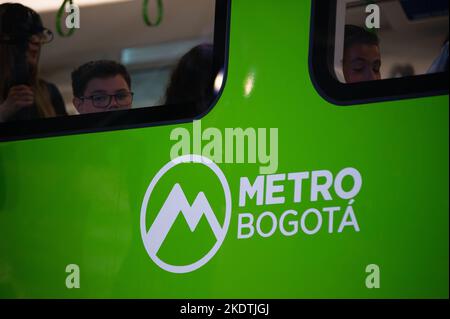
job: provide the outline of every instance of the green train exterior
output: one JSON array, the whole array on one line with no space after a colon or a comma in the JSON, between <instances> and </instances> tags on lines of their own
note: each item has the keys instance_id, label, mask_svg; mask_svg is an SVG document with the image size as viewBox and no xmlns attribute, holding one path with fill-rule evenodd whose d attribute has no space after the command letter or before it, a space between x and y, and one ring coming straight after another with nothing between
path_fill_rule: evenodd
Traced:
<instances>
[{"instance_id":1,"label":"green train exterior","mask_svg":"<svg viewBox=\"0 0 450 319\"><path fill-rule=\"evenodd\" d=\"M248 1L233 1L231 9L226 83L216 105L201 120L202 129L213 127L223 132L228 128L278 128L278 174L329 170L335 176L344 168L352 167L358 170L362 178L361 189L352 204L359 228L346 227L342 232L336 231L349 201L332 194L333 199L312 201L308 199L309 179L303 186L305 200L297 204L289 199L293 191L291 184L285 186L286 203L266 206L248 198L245 208L239 206L239 187L242 176L253 182L260 173L258 163L216 163L229 183L232 205L229 229L221 247L210 261L195 271L184 273L172 273L158 267L149 257L142 241L140 224L142 203L150 182L163 166L170 162L170 152L175 143L170 137L175 128L184 128L193 134L192 122L122 130L31 139L0 143L0 298L449 298L449 248L449 96L443 95L340 106L330 103L319 94L310 75L309 62L311 26L311 1ZM300 231L293 236L285 236L278 230L268 239L257 235L247 239L238 239L238 218L240 213L252 213L256 217L267 210L279 217L283 212L293 209L301 213L310 208L334 207L343 207L335 217L333 232L329 232L327 214L320 230L312 236ZM170 183L179 181L191 203L200 189L204 191L213 207L222 207L222 193L204 187L211 171L187 168L167 177L167 184L154 201L161 204ZM192 242L182 224L177 224L178 237L170 239L170 258L191 258L190 252L208 242L211 234L202 222ZM80 289L68 289L66 266L74 263L80 267ZM370 290L366 285L367 265L379 266L380 288ZM250 76L253 86L250 94L245 87Z\"/></svg>"}]
</instances>

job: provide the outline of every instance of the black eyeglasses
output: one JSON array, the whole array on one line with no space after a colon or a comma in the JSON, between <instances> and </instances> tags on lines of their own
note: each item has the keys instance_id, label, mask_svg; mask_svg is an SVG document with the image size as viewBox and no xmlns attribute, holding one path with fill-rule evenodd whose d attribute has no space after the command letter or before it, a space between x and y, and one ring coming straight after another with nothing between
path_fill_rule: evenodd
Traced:
<instances>
[{"instance_id":1,"label":"black eyeglasses","mask_svg":"<svg viewBox=\"0 0 450 319\"><path fill-rule=\"evenodd\" d=\"M23 43L30 42L36 43L37 42L42 45L50 43L54 39L54 35L52 31L48 29L44 28L42 30L31 33L20 33L14 34L0 33L0 42L8 44L15 44L14 45Z\"/></svg>"},{"instance_id":2,"label":"black eyeglasses","mask_svg":"<svg viewBox=\"0 0 450 319\"><path fill-rule=\"evenodd\" d=\"M50 43L54 38L54 35L52 31L48 29L44 28L41 29L43 30L36 31L29 35L27 35L29 43L30 42L34 42L34 43L38 42L42 45Z\"/></svg>"},{"instance_id":3,"label":"black eyeglasses","mask_svg":"<svg viewBox=\"0 0 450 319\"><path fill-rule=\"evenodd\" d=\"M98 94L87 97L80 97L81 100L87 100L85 99L91 100L95 108L96 107L102 109L108 108L111 104L113 96L120 107L128 107L132 105L134 93L132 92L122 92L113 95L103 94Z\"/></svg>"}]
</instances>

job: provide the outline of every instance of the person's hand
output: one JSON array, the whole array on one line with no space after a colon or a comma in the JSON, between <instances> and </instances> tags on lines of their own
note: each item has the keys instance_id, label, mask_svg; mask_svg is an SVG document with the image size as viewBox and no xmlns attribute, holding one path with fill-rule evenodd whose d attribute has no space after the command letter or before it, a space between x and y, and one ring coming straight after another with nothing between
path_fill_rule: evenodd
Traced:
<instances>
[{"instance_id":1,"label":"person's hand","mask_svg":"<svg viewBox=\"0 0 450 319\"><path fill-rule=\"evenodd\" d=\"M23 85L19 85L11 88L9 92L8 91L8 96L4 102L0 104L0 120L6 121L15 114L22 109L26 107L31 107L34 103L34 94L32 90L29 86Z\"/></svg>"}]
</instances>

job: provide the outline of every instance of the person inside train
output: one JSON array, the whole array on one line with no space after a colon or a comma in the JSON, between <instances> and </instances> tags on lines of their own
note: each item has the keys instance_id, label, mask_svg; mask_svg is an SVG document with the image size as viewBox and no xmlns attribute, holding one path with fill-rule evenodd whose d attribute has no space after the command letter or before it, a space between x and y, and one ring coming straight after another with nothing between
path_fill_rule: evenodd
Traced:
<instances>
[{"instance_id":1,"label":"person inside train","mask_svg":"<svg viewBox=\"0 0 450 319\"><path fill-rule=\"evenodd\" d=\"M361 27L353 25L346 25L345 28L344 51L343 60L343 71L346 83L352 83L376 80L380 80L381 78L380 70L381 66L380 41L376 34L368 31Z\"/></svg>"},{"instance_id":2,"label":"person inside train","mask_svg":"<svg viewBox=\"0 0 450 319\"><path fill-rule=\"evenodd\" d=\"M182 57L172 73L169 84L166 91L165 100L167 105L190 103L194 103L197 112L202 112L208 108L214 96L214 80L215 76L213 73L213 45L209 44L201 44L193 48Z\"/></svg>"},{"instance_id":3,"label":"person inside train","mask_svg":"<svg viewBox=\"0 0 450 319\"><path fill-rule=\"evenodd\" d=\"M131 78L125 66L117 62L108 60L100 60L96 61L92 61L82 65L73 71L71 75L72 81L73 99L73 103L78 112L81 114L130 109L132 106L134 93L131 90Z\"/></svg>"},{"instance_id":4,"label":"person inside train","mask_svg":"<svg viewBox=\"0 0 450 319\"><path fill-rule=\"evenodd\" d=\"M39 64L42 45L50 42L53 38L53 34L43 26L42 20L38 13L27 7L17 3L5 3L0 5L0 122L6 122L44 118L67 115L64 102L60 92L54 84L45 81L40 77Z\"/></svg>"}]
</instances>

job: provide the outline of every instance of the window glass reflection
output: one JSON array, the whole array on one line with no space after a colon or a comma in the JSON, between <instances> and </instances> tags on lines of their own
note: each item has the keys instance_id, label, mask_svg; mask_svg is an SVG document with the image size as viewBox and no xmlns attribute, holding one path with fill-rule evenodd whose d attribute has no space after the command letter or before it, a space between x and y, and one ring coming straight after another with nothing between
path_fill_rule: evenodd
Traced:
<instances>
[{"instance_id":1,"label":"window glass reflection","mask_svg":"<svg viewBox=\"0 0 450 319\"><path fill-rule=\"evenodd\" d=\"M54 24L59 6L43 7L36 1L17 1L13 4L8 1L0 1L0 123L53 117L149 107L170 104L192 103L201 109L205 108L214 95L214 75L212 69L215 10L215 0L162 0L163 8L157 8L158 1L148 1L148 16L143 20L142 1L124 1L100 1L80 2L80 27L69 36L61 36ZM180 93L183 83L188 83L190 92ZM206 58L191 58L199 51L204 51ZM161 21L150 27L148 22Z\"/></svg>"},{"instance_id":2,"label":"window glass reflection","mask_svg":"<svg viewBox=\"0 0 450 319\"><path fill-rule=\"evenodd\" d=\"M429 1L411 0L388 0L370 1L338 0L337 5L334 69L337 78L344 83L353 83L442 72L448 71L448 19L448 0L434 0Z\"/></svg>"}]
</instances>

